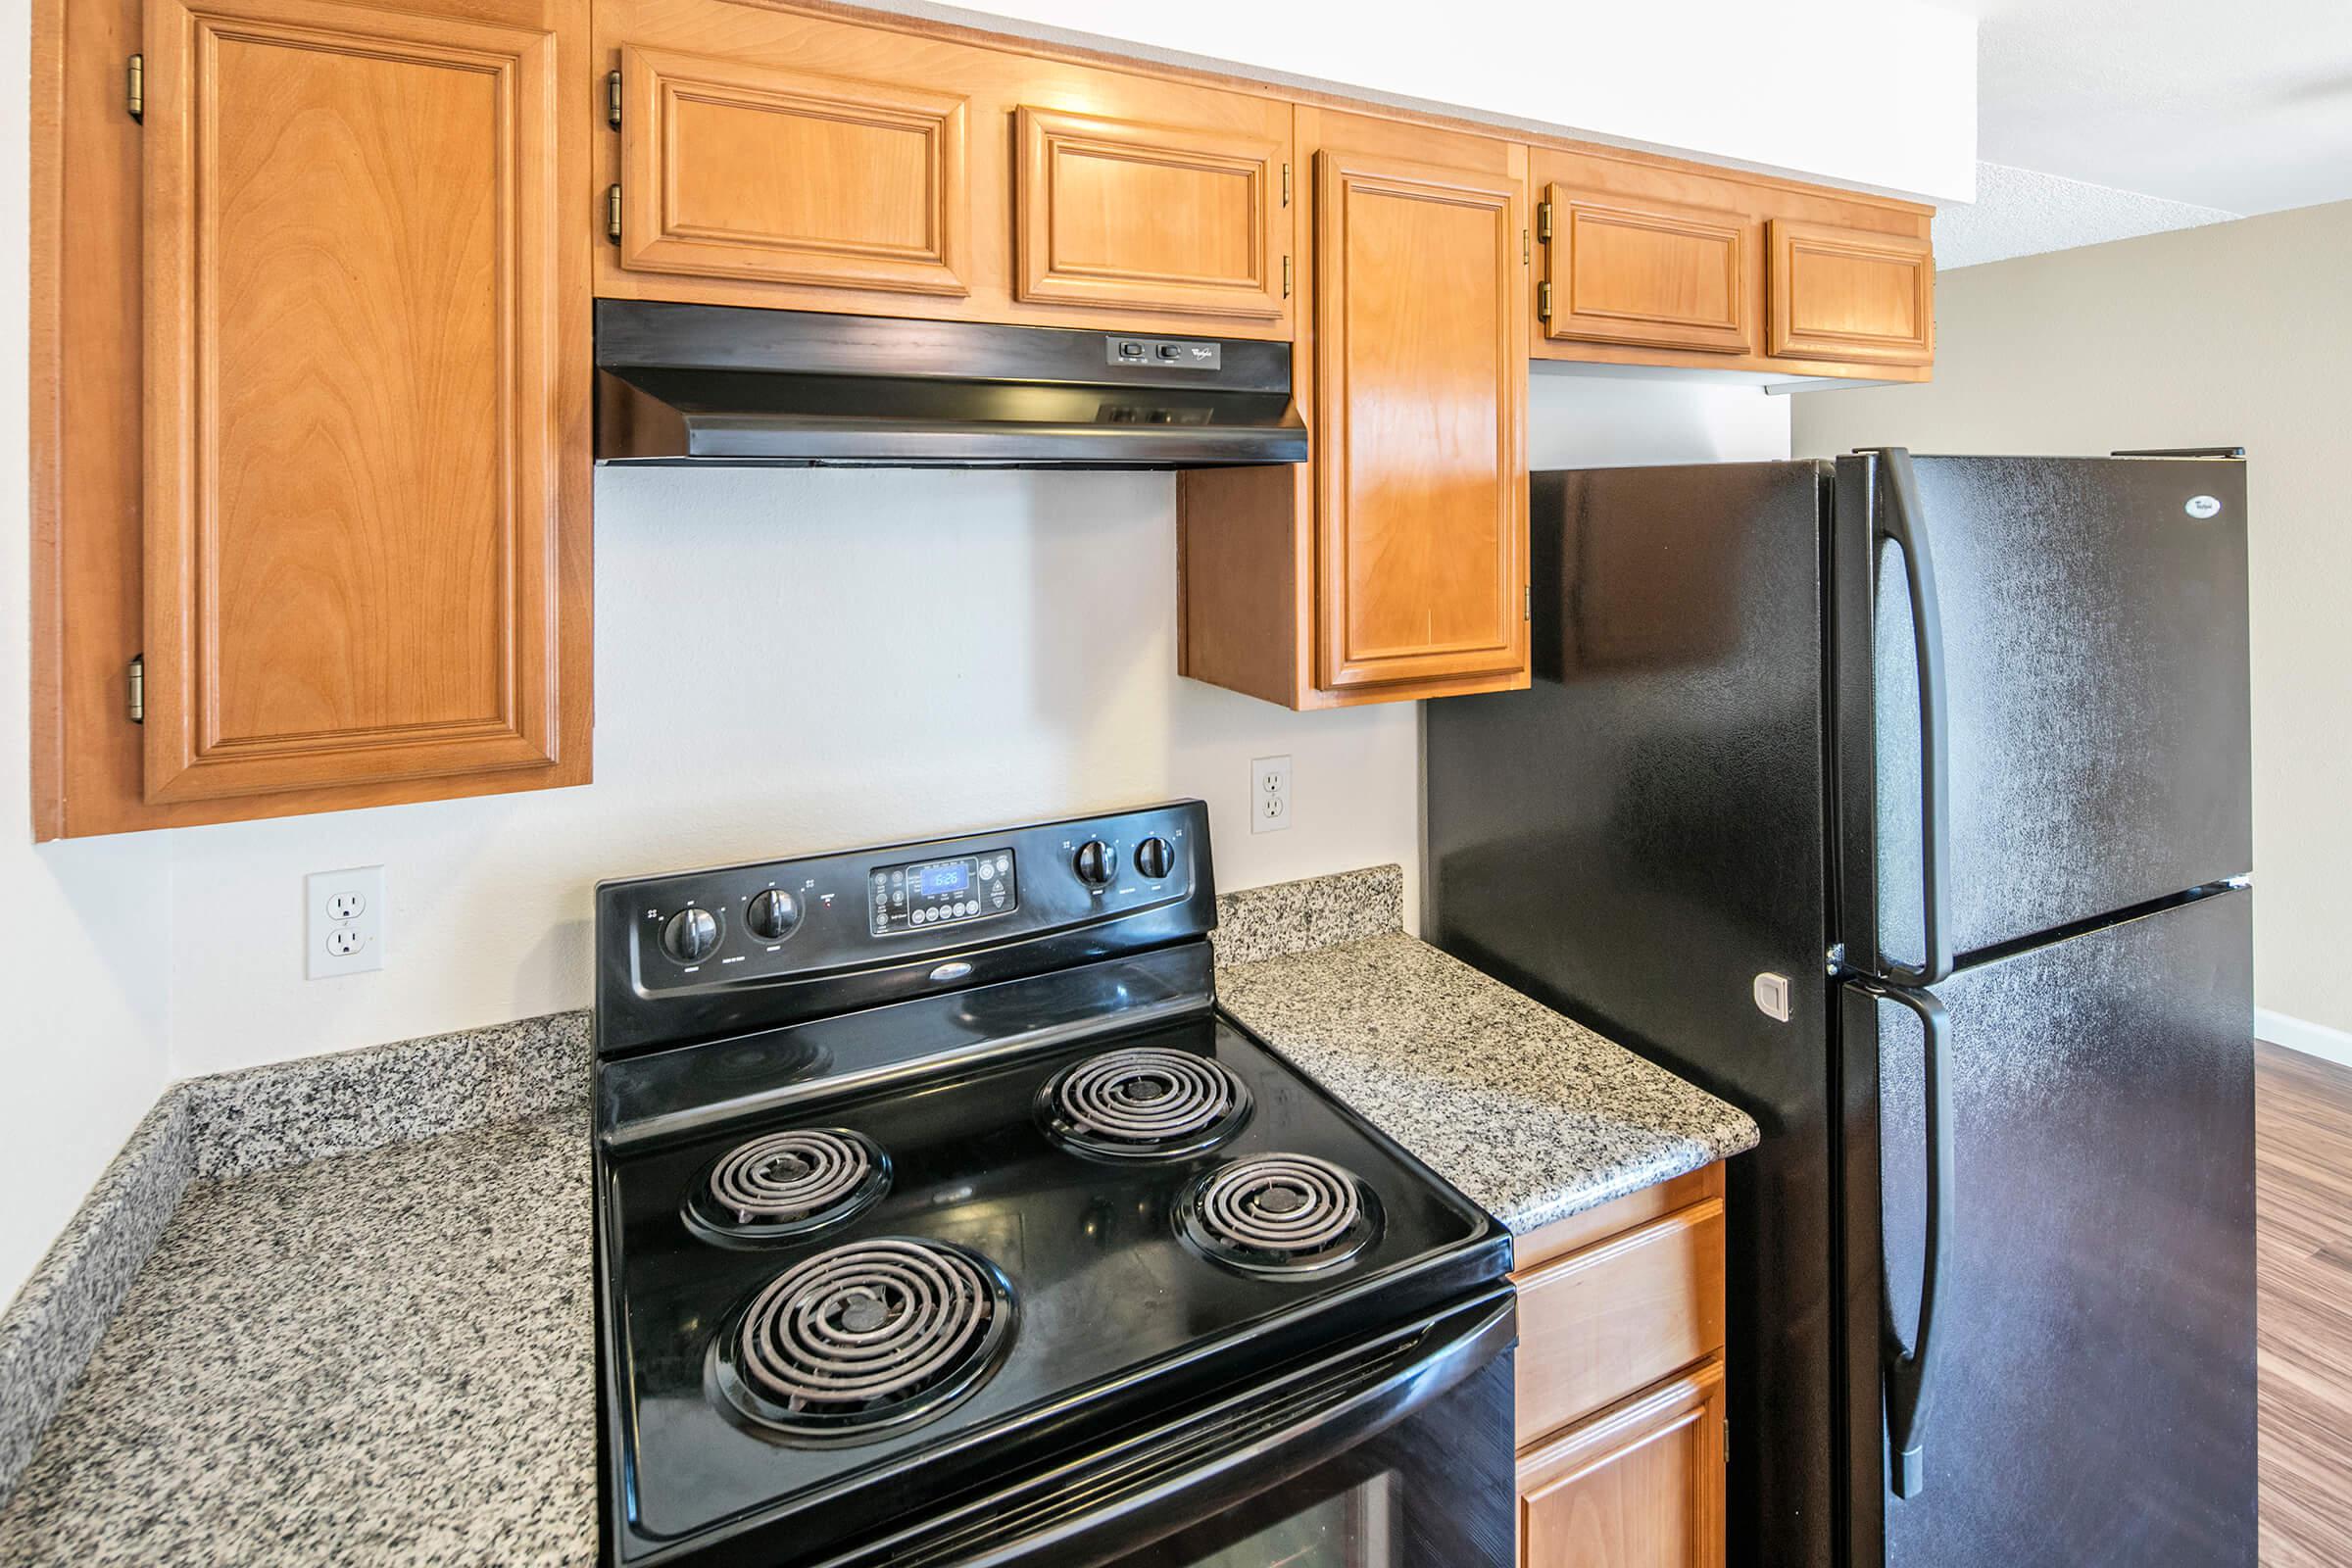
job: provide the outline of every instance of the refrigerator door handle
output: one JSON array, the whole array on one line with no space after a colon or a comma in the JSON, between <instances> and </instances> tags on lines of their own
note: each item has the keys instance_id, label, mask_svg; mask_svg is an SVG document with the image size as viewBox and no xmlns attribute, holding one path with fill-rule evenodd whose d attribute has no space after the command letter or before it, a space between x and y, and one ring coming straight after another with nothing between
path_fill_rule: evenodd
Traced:
<instances>
[{"instance_id":1,"label":"refrigerator door handle","mask_svg":"<svg viewBox=\"0 0 2352 1568\"><path fill-rule=\"evenodd\" d=\"M1950 832L1946 688L1938 604L1925 520L1910 454L1904 447L1874 448L1886 478L1876 537L1893 543L1902 554L1913 628L1918 684L1922 850L1922 965L1913 967L1877 955L1882 973L1895 985L1925 989L1949 977L1953 964L1947 911Z\"/></svg>"},{"instance_id":2,"label":"refrigerator door handle","mask_svg":"<svg viewBox=\"0 0 2352 1568\"><path fill-rule=\"evenodd\" d=\"M1912 1341L1906 1348L1896 1323L1882 1222L1880 1262L1884 1398L1890 1456L1890 1486L1896 1497L1916 1497L1925 1488L1923 1429L1935 1366L1934 1322L1954 1225L1954 1136L1948 1013L1939 1000L1927 993L1869 986L1872 995L1905 1007L1920 1019L1924 1040L1922 1099L1926 1138L1924 1226L1919 1296Z\"/></svg>"}]
</instances>

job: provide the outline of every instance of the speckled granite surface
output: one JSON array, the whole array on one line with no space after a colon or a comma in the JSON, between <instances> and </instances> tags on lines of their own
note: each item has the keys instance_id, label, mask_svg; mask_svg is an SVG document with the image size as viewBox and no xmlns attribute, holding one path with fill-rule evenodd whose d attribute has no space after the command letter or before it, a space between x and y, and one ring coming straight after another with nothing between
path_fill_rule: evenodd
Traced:
<instances>
[{"instance_id":1,"label":"speckled granite surface","mask_svg":"<svg viewBox=\"0 0 2352 1568\"><path fill-rule=\"evenodd\" d=\"M532 1116L586 1101L591 1069L590 1013L582 1009L368 1049L312 1056L189 1081L177 1087L187 1100L199 1178L245 1174Z\"/></svg>"},{"instance_id":2,"label":"speckled granite surface","mask_svg":"<svg viewBox=\"0 0 2352 1568\"><path fill-rule=\"evenodd\" d=\"M1413 937L1394 933L1218 968L1218 990L1226 1008L1512 1229L1520 1233L1751 1148L1759 1132L1748 1115Z\"/></svg>"},{"instance_id":3,"label":"speckled granite surface","mask_svg":"<svg viewBox=\"0 0 2352 1568\"><path fill-rule=\"evenodd\" d=\"M572 1112L190 1188L0 1521L0 1561L18 1568L152 1564L592 1564L596 1557L596 1432L588 1135L583 1113Z\"/></svg>"},{"instance_id":4,"label":"speckled granite surface","mask_svg":"<svg viewBox=\"0 0 2352 1568\"><path fill-rule=\"evenodd\" d=\"M533 1116L585 1103L589 1081L589 1013L580 1010L352 1052L313 1056L175 1084L169 1088L0 1319L0 1505L8 1502L43 1435L168 1224L189 1180L248 1174Z\"/></svg>"},{"instance_id":5,"label":"speckled granite surface","mask_svg":"<svg viewBox=\"0 0 2352 1568\"><path fill-rule=\"evenodd\" d=\"M0 1320L0 1505L8 1501L20 1477L164 1231L192 1171L193 1153L185 1105L177 1095L167 1095L139 1125Z\"/></svg>"},{"instance_id":6,"label":"speckled granite surface","mask_svg":"<svg viewBox=\"0 0 2352 1568\"><path fill-rule=\"evenodd\" d=\"M1248 963L1400 930L1404 882L1400 866L1390 864L1222 894L1217 901L1219 924L1212 938L1219 965Z\"/></svg>"}]
</instances>

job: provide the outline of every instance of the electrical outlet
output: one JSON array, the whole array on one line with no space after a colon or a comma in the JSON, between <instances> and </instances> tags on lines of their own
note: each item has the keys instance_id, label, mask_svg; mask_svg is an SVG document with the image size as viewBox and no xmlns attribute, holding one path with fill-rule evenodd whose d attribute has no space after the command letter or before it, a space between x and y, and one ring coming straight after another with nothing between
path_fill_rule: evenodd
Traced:
<instances>
[{"instance_id":1,"label":"electrical outlet","mask_svg":"<svg viewBox=\"0 0 2352 1568\"><path fill-rule=\"evenodd\" d=\"M1292 758L1285 756L1252 760L1251 807L1251 832L1258 833L1286 830L1293 824Z\"/></svg>"},{"instance_id":2,"label":"electrical outlet","mask_svg":"<svg viewBox=\"0 0 2352 1568\"><path fill-rule=\"evenodd\" d=\"M381 969L384 964L384 870L380 865L311 874L306 878L304 933L307 978L316 979Z\"/></svg>"}]
</instances>

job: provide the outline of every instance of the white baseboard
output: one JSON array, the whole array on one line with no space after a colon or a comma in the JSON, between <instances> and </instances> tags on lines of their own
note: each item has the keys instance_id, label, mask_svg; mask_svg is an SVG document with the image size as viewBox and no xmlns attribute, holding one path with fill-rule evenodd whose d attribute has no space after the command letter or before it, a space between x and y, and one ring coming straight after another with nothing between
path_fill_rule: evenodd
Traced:
<instances>
[{"instance_id":1,"label":"white baseboard","mask_svg":"<svg viewBox=\"0 0 2352 1568\"><path fill-rule=\"evenodd\" d=\"M2352 1033L2267 1009L2256 1008L2255 1028L2258 1038L2302 1054L2352 1067Z\"/></svg>"}]
</instances>

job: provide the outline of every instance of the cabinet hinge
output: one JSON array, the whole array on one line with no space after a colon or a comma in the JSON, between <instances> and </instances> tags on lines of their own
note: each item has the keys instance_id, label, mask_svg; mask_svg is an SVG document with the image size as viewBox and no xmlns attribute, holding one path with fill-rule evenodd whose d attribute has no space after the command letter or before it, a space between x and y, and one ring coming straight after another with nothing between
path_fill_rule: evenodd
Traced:
<instances>
[{"instance_id":1,"label":"cabinet hinge","mask_svg":"<svg viewBox=\"0 0 2352 1568\"><path fill-rule=\"evenodd\" d=\"M1547 280L1538 282L1537 291L1537 313L1540 319L1548 322L1552 315L1551 283Z\"/></svg>"},{"instance_id":2,"label":"cabinet hinge","mask_svg":"<svg viewBox=\"0 0 2352 1568\"><path fill-rule=\"evenodd\" d=\"M1293 261L1291 256L1285 255L1283 262L1283 284L1282 297L1287 300L1293 295Z\"/></svg>"},{"instance_id":3,"label":"cabinet hinge","mask_svg":"<svg viewBox=\"0 0 2352 1568\"><path fill-rule=\"evenodd\" d=\"M1536 236L1539 241L1548 244L1552 239L1552 204L1548 201L1539 202L1537 208Z\"/></svg>"},{"instance_id":4,"label":"cabinet hinge","mask_svg":"<svg viewBox=\"0 0 2352 1568\"><path fill-rule=\"evenodd\" d=\"M1523 226L1522 235L1522 254L1523 266L1531 263L1532 257L1529 241L1529 230Z\"/></svg>"},{"instance_id":5,"label":"cabinet hinge","mask_svg":"<svg viewBox=\"0 0 2352 1568\"><path fill-rule=\"evenodd\" d=\"M608 188L606 224L608 240L616 245L620 242L622 235L622 186L614 182Z\"/></svg>"},{"instance_id":6,"label":"cabinet hinge","mask_svg":"<svg viewBox=\"0 0 2352 1568\"><path fill-rule=\"evenodd\" d=\"M1292 165L1286 162L1282 169L1282 206L1287 209L1292 203Z\"/></svg>"},{"instance_id":7,"label":"cabinet hinge","mask_svg":"<svg viewBox=\"0 0 2352 1568\"><path fill-rule=\"evenodd\" d=\"M142 53L132 53L126 59L125 105L128 116L135 122L143 122L144 99L144 62Z\"/></svg>"},{"instance_id":8,"label":"cabinet hinge","mask_svg":"<svg viewBox=\"0 0 2352 1568\"><path fill-rule=\"evenodd\" d=\"M143 654L132 657L126 668L126 715L131 723L144 723L144 678Z\"/></svg>"},{"instance_id":9,"label":"cabinet hinge","mask_svg":"<svg viewBox=\"0 0 2352 1568\"><path fill-rule=\"evenodd\" d=\"M623 94L621 71L614 70L609 73L606 83L607 96L606 117L609 126L616 129L621 126Z\"/></svg>"},{"instance_id":10,"label":"cabinet hinge","mask_svg":"<svg viewBox=\"0 0 2352 1568\"><path fill-rule=\"evenodd\" d=\"M1523 620L1532 621L1532 584L1523 585Z\"/></svg>"}]
</instances>

